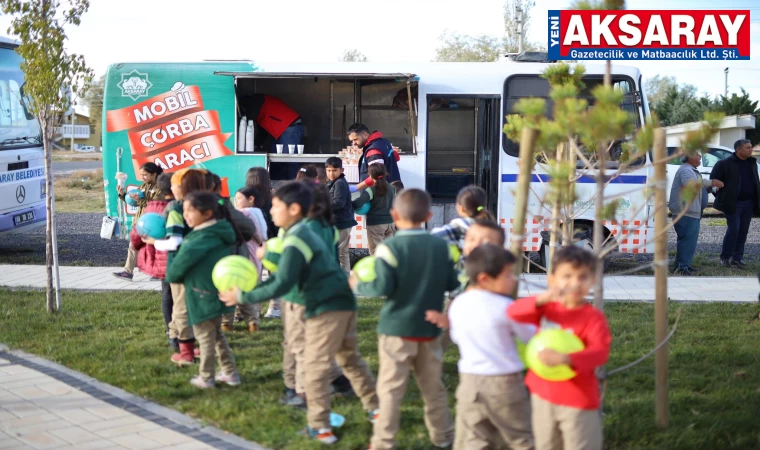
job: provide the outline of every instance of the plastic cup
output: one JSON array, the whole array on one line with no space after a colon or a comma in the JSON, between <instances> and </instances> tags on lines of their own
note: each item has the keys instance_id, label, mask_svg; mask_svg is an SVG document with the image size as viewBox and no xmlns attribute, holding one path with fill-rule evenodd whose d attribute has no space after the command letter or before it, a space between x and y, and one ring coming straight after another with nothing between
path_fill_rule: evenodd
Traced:
<instances>
[{"instance_id":1,"label":"plastic cup","mask_svg":"<svg viewBox=\"0 0 760 450\"><path fill-rule=\"evenodd\" d=\"M282 154L283 152L283 144L276 144L276 150L277 154Z\"/></svg>"},{"instance_id":2,"label":"plastic cup","mask_svg":"<svg viewBox=\"0 0 760 450\"><path fill-rule=\"evenodd\" d=\"M297 145L298 153L299 154L304 154L304 145Z\"/></svg>"},{"instance_id":3,"label":"plastic cup","mask_svg":"<svg viewBox=\"0 0 760 450\"><path fill-rule=\"evenodd\" d=\"M295 154L296 150L296 146L294 145L288 145L288 153L291 154Z\"/></svg>"}]
</instances>

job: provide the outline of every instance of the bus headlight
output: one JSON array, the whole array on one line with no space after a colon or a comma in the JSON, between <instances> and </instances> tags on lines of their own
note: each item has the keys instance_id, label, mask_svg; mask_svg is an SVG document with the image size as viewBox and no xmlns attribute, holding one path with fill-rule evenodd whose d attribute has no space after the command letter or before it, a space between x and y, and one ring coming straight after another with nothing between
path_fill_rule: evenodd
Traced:
<instances>
[{"instance_id":1,"label":"bus headlight","mask_svg":"<svg viewBox=\"0 0 760 450\"><path fill-rule=\"evenodd\" d=\"M40 198L43 199L46 197L46 181L44 180L40 180Z\"/></svg>"}]
</instances>

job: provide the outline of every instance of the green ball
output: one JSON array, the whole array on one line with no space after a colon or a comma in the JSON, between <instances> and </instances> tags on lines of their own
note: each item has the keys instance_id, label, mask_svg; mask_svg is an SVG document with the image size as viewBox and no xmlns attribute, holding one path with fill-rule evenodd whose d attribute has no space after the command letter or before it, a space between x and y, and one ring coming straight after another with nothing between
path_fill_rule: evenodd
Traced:
<instances>
[{"instance_id":1,"label":"green ball","mask_svg":"<svg viewBox=\"0 0 760 450\"><path fill-rule=\"evenodd\" d=\"M525 356L527 365L537 376L550 381L563 381L568 380L576 376L576 372L567 365L547 366L540 362L538 358L538 353L546 347L563 354L568 354L583 350L585 347L582 341L574 334L568 330L560 329L548 329L538 332L528 343L525 352Z\"/></svg>"},{"instance_id":2,"label":"green ball","mask_svg":"<svg viewBox=\"0 0 760 450\"><path fill-rule=\"evenodd\" d=\"M459 261L461 257L461 253L458 248L456 244L450 244L449 247L449 252L451 260L455 263L459 262Z\"/></svg>"},{"instance_id":3,"label":"green ball","mask_svg":"<svg viewBox=\"0 0 760 450\"><path fill-rule=\"evenodd\" d=\"M234 288L238 288L241 292L247 292L254 289L258 280L258 274L255 265L247 258L237 255L230 255L219 260L212 270L212 282L219 292L226 292Z\"/></svg>"},{"instance_id":4,"label":"green ball","mask_svg":"<svg viewBox=\"0 0 760 450\"><path fill-rule=\"evenodd\" d=\"M353 268L353 270L360 282L373 282L376 278L376 273L375 268L376 258L373 256L368 256L356 262Z\"/></svg>"},{"instance_id":5,"label":"green ball","mask_svg":"<svg viewBox=\"0 0 760 450\"><path fill-rule=\"evenodd\" d=\"M275 273L278 269L279 257L283 250L284 241L280 236L268 239L265 244L266 254L262 262L263 267L271 273Z\"/></svg>"}]
</instances>

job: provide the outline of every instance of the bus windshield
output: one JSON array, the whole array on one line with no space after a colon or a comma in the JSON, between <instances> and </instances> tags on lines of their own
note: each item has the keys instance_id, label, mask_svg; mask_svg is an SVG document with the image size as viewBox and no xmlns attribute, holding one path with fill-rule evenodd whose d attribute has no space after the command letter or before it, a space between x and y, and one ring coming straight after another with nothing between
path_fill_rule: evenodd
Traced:
<instances>
[{"instance_id":1,"label":"bus windshield","mask_svg":"<svg viewBox=\"0 0 760 450\"><path fill-rule=\"evenodd\" d=\"M22 59L13 48L5 47L0 47L0 150L39 146L41 142L41 130L38 120L27 108L29 101L24 92L24 76L20 67Z\"/></svg>"}]
</instances>

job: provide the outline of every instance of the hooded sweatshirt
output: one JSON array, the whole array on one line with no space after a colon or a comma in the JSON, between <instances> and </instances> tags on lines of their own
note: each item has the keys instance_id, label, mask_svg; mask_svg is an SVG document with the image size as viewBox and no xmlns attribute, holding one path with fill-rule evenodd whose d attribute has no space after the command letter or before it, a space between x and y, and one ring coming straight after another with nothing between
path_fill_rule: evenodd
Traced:
<instances>
[{"instance_id":1,"label":"hooded sweatshirt","mask_svg":"<svg viewBox=\"0 0 760 450\"><path fill-rule=\"evenodd\" d=\"M172 283L184 283L186 300L188 312L189 325L195 325L234 311L233 307L227 307L218 299L218 291L212 281L211 274L214 267L219 260L231 254L236 238L235 233L230 223L226 219L218 220L212 219L194 228L184 239L181 245L167 267L166 276L166 281Z\"/></svg>"}]
</instances>

